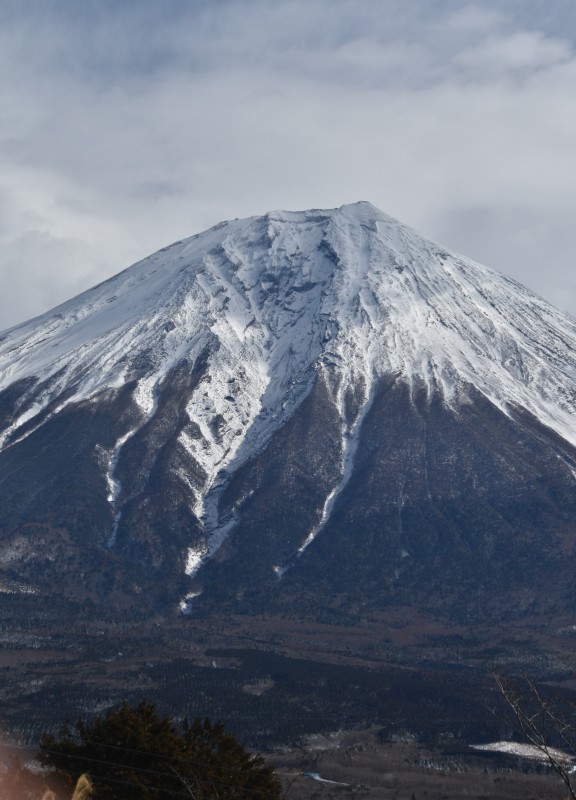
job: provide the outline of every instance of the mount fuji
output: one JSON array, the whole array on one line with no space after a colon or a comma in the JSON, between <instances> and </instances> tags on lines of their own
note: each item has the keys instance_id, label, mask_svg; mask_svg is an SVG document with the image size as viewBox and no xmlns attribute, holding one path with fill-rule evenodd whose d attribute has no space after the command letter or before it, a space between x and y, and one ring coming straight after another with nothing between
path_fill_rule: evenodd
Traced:
<instances>
[{"instance_id":1,"label":"mount fuji","mask_svg":"<svg viewBox=\"0 0 576 800\"><path fill-rule=\"evenodd\" d=\"M365 202L330 210L278 213L227 222L167 247L46 314L0 333L0 592L117 608L152 607L190 614L216 608L252 612L272 608L315 614L364 613L393 604L422 605L465 619L574 609L576 560L576 322L516 282L436 244Z\"/></svg>"}]
</instances>

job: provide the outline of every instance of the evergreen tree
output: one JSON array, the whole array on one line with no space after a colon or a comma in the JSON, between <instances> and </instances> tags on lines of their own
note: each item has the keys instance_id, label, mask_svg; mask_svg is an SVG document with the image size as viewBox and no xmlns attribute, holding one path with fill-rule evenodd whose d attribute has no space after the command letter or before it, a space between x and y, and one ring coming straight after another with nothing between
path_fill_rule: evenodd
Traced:
<instances>
[{"instance_id":1,"label":"evergreen tree","mask_svg":"<svg viewBox=\"0 0 576 800\"><path fill-rule=\"evenodd\" d=\"M93 783L96 796L101 800L149 800L187 798L197 800L276 800L281 797L281 784L271 768L265 765L262 757L250 754L222 724L206 720L185 721L179 729L170 718L161 716L155 706L146 700L135 706L124 703L89 724L80 719L73 728L65 724L58 736L44 735L41 742L40 762L70 776L72 783L81 773L88 773Z\"/></svg>"}]
</instances>

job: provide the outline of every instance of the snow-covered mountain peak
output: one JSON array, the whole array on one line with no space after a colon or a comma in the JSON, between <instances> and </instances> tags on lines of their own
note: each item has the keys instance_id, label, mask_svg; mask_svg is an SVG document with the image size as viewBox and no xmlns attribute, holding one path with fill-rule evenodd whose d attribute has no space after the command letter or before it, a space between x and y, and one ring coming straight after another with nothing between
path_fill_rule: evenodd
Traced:
<instances>
[{"instance_id":1,"label":"snow-covered mountain peak","mask_svg":"<svg viewBox=\"0 0 576 800\"><path fill-rule=\"evenodd\" d=\"M478 495L477 515L483 515L485 486L498 504L539 483L540 475L554 472L550 497L558 490L573 495L576 395L576 322L513 281L437 245L365 201L335 209L269 213L264 216L226 222L163 249L50 312L0 334L0 479L18 496L4 511L4 526L17 537L0 552L0 565L26 543L29 522L42 537L48 508L58 536L82 518L78 535L92 535L99 560L112 548L158 573L169 560L168 583L185 569L190 577L219 550L233 528L254 541L246 563L261 560L269 580L312 558L324 527L333 530L347 507L357 536L366 534L365 552L372 553L371 532L393 525L381 564L397 563L389 577L393 586L414 546L407 537L408 523L421 544L419 524L402 510L411 502L445 520L444 500ZM61 477L55 509L52 500L52 466ZM498 450L502 436L507 440L505 458ZM78 479L66 463L81 464ZM475 443L468 453L468 431L474 431ZM276 516L265 532L271 506ZM298 520L285 525L294 508ZM40 496L37 510L28 498Z\"/></svg>"},{"instance_id":2,"label":"snow-covered mountain peak","mask_svg":"<svg viewBox=\"0 0 576 800\"><path fill-rule=\"evenodd\" d=\"M191 398L187 411L202 430L202 441L183 440L212 481L217 471L264 444L273 428L290 415L308 391L319 371L324 374L343 416L345 389L353 385L368 403L370 388L380 377L393 375L431 393L440 392L448 404L465 402L468 383L505 411L515 405L526 409L571 442L576 443L571 417L574 411L576 324L515 282L441 248L364 201L335 209L269 213L264 216L221 223L205 232L169 246L44 315L4 332L0 344L0 389L30 378L29 401L5 428L0 440L4 447L17 440L19 429L50 406L54 414L64 405L93 397L103 390L136 381L135 397L144 419L153 414L159 388L172 369L186 357L192 364L201 352L209 352L207 374ZM225 420L217 440L210 432L210 420L216 415Z\"/></svg>"}]
</instances>

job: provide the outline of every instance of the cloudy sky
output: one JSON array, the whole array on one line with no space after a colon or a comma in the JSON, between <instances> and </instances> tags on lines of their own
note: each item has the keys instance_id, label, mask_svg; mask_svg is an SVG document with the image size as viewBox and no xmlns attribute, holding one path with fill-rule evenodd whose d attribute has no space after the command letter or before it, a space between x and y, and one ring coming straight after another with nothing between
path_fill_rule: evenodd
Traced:
<instances>
[{"instance_id":1,"label":"cloudy sky","mask_svg":"<svg viewBox=\"0 0 576 800\"><path fill-rule=\"evenodd\" d=\"M331 207L365 198L434 239L516 277L565 310L576 315L576 2L565 0L161 0L0 0L0 330L41 312L163 246L227 218L247 216L271 210Z\"/></svg>"}]
</instances>

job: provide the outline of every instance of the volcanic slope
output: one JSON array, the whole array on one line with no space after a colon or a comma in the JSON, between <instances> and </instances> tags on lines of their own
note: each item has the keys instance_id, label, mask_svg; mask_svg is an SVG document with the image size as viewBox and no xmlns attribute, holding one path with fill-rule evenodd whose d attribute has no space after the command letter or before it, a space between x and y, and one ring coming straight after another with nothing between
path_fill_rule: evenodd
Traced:
<instances>
[{"instance_id":1,"label":"volcanic slope","mask_svg":"<svg viewBox=\"0 0 576 800\"><path fill-rule=\"evenodd\" d=\"M312 613L421 602L455 613L482 615L497 606L519 611L574 607L576 488L576 322L516 282L434 244L364 201L337 209L274 213L225 223L166 248L46 314L0 334L0 581L5 592L65 595L77 601L139 603L189 611L217 606L252 611L280 605Z\"/></svg>"}]
</instances>

